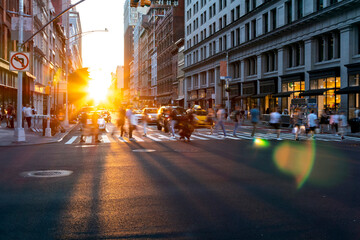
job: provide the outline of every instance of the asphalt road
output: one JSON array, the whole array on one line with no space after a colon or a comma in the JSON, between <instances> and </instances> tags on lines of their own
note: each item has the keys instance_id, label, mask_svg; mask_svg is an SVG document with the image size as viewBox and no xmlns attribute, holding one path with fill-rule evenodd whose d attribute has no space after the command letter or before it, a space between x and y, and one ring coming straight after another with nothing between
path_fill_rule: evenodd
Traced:
<instances>
[{"instance_id":1,"label":"asphalt road","mask_svg":"<svg viewBox=\"0 0 360 240\"><path fill-rule=\"evenodd\" d=\"M360 239L360 149L357 143L302 141L259 141L255 143L249 140L234 141L226 140L195 141L188 143L174 141L164 142L122 142L107 144L67 144L62 143L34 146L1 148L0 183L0 239L227 239ZM72 170L72 175L61 177L24 177L24 172L37 170ZM138 149L150 149L154 152L133 152ZM64 141L72 138L71 133Z\"/></svg>"}]
</instances>

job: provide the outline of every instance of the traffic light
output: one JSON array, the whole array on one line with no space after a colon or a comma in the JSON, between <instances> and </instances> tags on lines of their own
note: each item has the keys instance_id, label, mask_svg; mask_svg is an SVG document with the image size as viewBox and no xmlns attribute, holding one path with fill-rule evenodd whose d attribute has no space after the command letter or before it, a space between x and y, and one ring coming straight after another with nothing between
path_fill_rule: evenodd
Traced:
<instances>
[{"instance_id":1,"label":"traffic light","mask_svg":"<svg viewBox=\"0 0 360 240\"><path fill-rule=\"evenodd\" d=\"M149 0L141 0L140 5L141 7L148 6L148 7L151 6L151 1Z\"/></svg>"},{"instance_id":2,"label":"traffic light","mask_svg":"<svg viewBox=\"0 0 360 240\"><path fill-rule=\"evenodd\" d=\"M137 7L138 6L139 0L131 0L130 3L130 7Z\"/></svg>"}]
</instances>

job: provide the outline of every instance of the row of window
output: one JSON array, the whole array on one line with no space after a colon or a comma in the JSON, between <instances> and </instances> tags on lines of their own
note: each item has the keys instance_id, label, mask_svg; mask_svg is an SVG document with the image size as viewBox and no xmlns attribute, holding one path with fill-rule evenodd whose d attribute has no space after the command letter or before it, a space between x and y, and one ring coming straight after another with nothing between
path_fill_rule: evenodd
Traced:
<instances>
[{"instance_id":1,"label":"row of window","mask_svg":"<svg viewBox=\"0 0 360 240\"><path fill-rule=\"evenodd\" d=\"M255 19L257 18L253 19L244 25L245 27L245 33L244 40L248 41L262 34L265 34L277 28L278 26L278 8L274 8L268 12L267 12L262 15L262 23L260 23ZM289 24L298 19L302 18L304 15L304 0L292 0L285 2L285 24ZM231 10L230 23L235 21L240 18L240 4L237 7ZM194 31L198 29L199 27L198 19L194 19L193 24L188 24L186 34L189 35ZM228 25L227 18L228 18L227 13L218 19L218 30L222 29ZM251 3L247 0L245 3L246 13L252 10L256 7L256 1ZM315 2L316 8L316 12L324 8L324 3L320 0L316 0ZM213 35L216 31L216 24L215 22L209 26L209 36ZM216 15L215 6L215 2L209 9L210 14L209 19ZM204 24L206 21L206 11L200 15L200 25ZM199 42L195 42L187 41L187 49ZM331 0L327 5L335 4L337 0ZM201 37L201 41L207 37L202 29L203 36ZM262 26L259 30L257 24L262 24ZM236 44L240 44L240 42Z\"/></svg>"}]
</instances>

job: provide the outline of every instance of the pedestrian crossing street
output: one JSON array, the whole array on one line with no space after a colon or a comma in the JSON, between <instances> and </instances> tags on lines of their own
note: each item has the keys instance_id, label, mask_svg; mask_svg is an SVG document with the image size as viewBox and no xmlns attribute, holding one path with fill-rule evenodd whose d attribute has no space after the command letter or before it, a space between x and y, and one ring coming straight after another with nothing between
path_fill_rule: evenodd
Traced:
<instances>
[{"instance_id":1,"label":"pedestrian crossing street","mask_svg":"<svg viewBox=\"0 0 360 240\"><path fill-rule=\"evenodd\" d=\"M133 134L133 139L130 139L126 136L121 138L118 133L114 134L104 132L98 136L101 142L102 143L115 143L138 142L162 142L179 141L180 136L176 133L176 138L171 138L170 134L155 130L151 129L150 128L146 136L142 136L143 131L138 131ZM235 141L246 140L254 140L250 132L238 131L236 137L232 136L232 131L227 131L227 135L225 138L222 132L218 134L211 135L209 129L198 129L191 135L191 141L227 140ZM281 133L280 140L278 140L276 134L272 133L256 133L254 138L258 138L266 140L283 141L294 141L295 139L294 134L290 133ZM318 141L330 142L353 141L360 142L360 138L346 136L344 141L340 137L333 134L317 134L315 138L317 142ZM75 144L91 144L95 142L95 139L91 136L87 136L84 138L85 142L83 143L80 142L80 134L72 137L65 142L66 145ZM300 135L299 137L300 141L307 140L311 140L310 136Z\"/></svg>"}]
</instances>

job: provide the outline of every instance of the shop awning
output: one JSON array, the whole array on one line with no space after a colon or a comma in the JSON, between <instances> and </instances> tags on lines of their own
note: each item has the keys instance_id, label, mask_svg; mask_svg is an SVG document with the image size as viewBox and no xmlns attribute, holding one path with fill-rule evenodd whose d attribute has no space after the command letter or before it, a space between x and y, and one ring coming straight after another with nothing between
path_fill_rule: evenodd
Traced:
<instances>
[{"instance_id":1,"label":"shop awning","mask_svg":"<svg viewBox=\"0 0 360 240\"><path fill-rule=\"evenodd\" d=\"M310 90L300 93L299 96L314 96L323 95L325 91L328 91L325 89L313 89L315 90Z\"/></svg>"},{"instance_id":2,"label":"shop awning","mask_svg":"<svg viewBox=\"0 0 360 240\"><path fill-rule=\"evenodd\" d=\"M251 98L262 98L272 94L273 93L262 93L260 94L259 94L251 96Z\"/></svg>"},{"instance_id":3,"label":"shop awning","mask_svg":"<svg viewBox=\"0 0 360 240\"><path fill-rule=\"evenodd\" d=\"M360 93L360 86L350 86L352 87L347 87L340 89L336 91L335 90L335 94L347 94L356 93Z\"/></svg>"},{"instance_id":4,"label":"shop awning","mask_svg":"<svg viewBox=\"0 0 360 240\"><path fill-rule=\"evenodd\" d=\"M179 101L180 101L184 99L184 96L180 97L174 100Z\"/></svg>"},{"instance_id":5,"label":"shop awning","mask_svg":"<svg viewBox=\"0 0 360 240\"><path fill-rule=\"evenodd\" d=\"M274 97L290 97L291 94L295 92L291 91L289 92L284 92L278 93L271 95Z\"/></svg>"}]
</instances>

